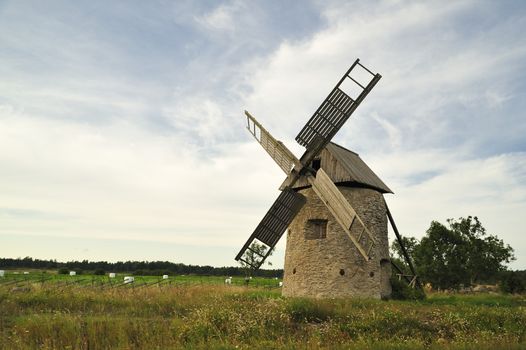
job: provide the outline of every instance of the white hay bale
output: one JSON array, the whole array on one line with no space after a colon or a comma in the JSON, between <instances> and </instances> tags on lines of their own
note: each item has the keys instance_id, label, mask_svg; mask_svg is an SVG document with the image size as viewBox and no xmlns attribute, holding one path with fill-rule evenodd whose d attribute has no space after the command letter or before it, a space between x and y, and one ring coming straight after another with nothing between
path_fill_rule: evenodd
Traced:
<instances>
[{"instance_id":1,"label":"white hay bale","mask_svg":"<svg viewBox=\"0 0 526 350\"><path fill-rule=\"evenodd\" d=\"M164 275L163 274L162 279L167 279L170 277L168 275Z\"/></svg>"},{"instance_id":2,"label":"white hay bale","mask_svg":"<svg viewBox=\"0 0 526 350\"><path fill-rule=\"evenodd\" d=\"M283 282L281 280L279 283L279 287L282 287L283 286Z\"/></svg>"},{"instance_id":3,"label":"white hay bale","mask_svg":"<svg viewBox=\"0 0 526 350\"><path fill-rule=\"evenodd\" d=\"M26 271L23 272L24 275L28 275L30 273Z\"/></svg>"},{"instance_id":4,"label":"white hay bale","mask_svg":"<svg viewBox=\"0 0 526 350\"><path fill-rule=\"evenodd\" d=\"M70 271L69 274L71 276L75 276L76 274L76 272L74 271Z\"/></svg>"},{"instance_id":5,"label":"white hay bale","mask_svg":"<svg viewBox=\"0 0 526 350\"><path fill-rule=\"evenodd\" d=\"M232 277L227 278L225 280L225 284L229 284L228 285L232 284Z\"/></svg>"},{"instance_id":6,"label":"white hay bale","mask_svg":"<svg viewBox=\"0 0 526 350\"><path fill-rule=\"evenodd\" d=\"M109 273L109 278L115 278L116 276L116 274L114 273Z\"/></svg>"},{"instance_id":7,"label":"white hay bale","mask_svg":"<svg viewBox=\"0 0 526 350\"><path fill-rule=\"evenodd\" d=\"M134 281L134 277L132 276L125 276L124 278L124 282L125 284L129 283L133 283Z\"/></svg>"},{"instance_id":8,"label":"white hay bale","mask_svg":"<svg viewBox=\"0 0 526 350\"><path fill-rule=\"evenodd\" d=\"M0 270L0 277L4 277L5 275L5 271L4 270Z\"/></svg>"}]
</instances>

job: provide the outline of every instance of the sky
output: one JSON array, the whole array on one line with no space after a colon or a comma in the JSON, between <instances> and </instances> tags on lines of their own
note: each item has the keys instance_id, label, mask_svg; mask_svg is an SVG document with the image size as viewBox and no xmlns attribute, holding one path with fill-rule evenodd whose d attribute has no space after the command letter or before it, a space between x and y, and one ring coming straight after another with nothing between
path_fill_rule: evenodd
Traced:
<instances>
[{"instance_id":1,"label":"sky","mask_svg":"<svg viewBox=\"0 0 526 350\"><path fill-rule=\"evenodd\" d=\"M357 152L394 192L385 196L401 234L421 238L432 221L476 215L487 230L515 248L514 269L526 269L525 217L526 205L526 4L522 1L256 1L0 1L0 257L31 257L44 259L71 260L163 260L198 265L235 266L234 257L277 196L284 174L245 129L244 109L248 110L276 137L299 157L304 149L293 139L356 57L369 68L383 77L332 141ZM283 238L270 260L276 268L282 267L285 243Z\"/></svg>"}]
</instances>

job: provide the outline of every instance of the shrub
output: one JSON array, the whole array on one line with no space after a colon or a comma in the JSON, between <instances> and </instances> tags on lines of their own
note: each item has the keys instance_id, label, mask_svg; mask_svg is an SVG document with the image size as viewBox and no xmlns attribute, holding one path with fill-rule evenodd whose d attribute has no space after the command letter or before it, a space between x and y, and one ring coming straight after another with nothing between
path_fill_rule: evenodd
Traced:
<instances>
[{"instance_id":1,"label":"shrub","mask_svg":"<svg viewBox=\"0 0 526 350\"><path fill-rule=\"evenodd\" d=\"M509 271L503 275L501 283L501 290L505 293L516 294L525 292L526 288L526 283L516 271Z\"/></svg>"},{"instance_id":2,"label":"shrub","mask_svg":"<svg viewBox=\"0 0 526 350\"><path fill-rule=\"evenodd\" d=\"M57 270L58 274L69 274L69 269L67 268L61 268Z\"/></svg>"},{"instance_id":3,"label":"shrub","mask_svg":"<svg viewBox=\"0 0 526 350\"><path fill-rule=\"evenodd\" d=\"M105 275L105 271L102 269L98 269L94 271L94 275Z\"/></svg>"},{"instance_id":4,"label":"shrub","mask_svg":"<svg viewBox=\"0 0 526 350\"><path fill-rule=\"evenodd\" d=\"M401 300L421 300L425 299L425 294L422 289L416 288L412 288L404 281L399 280L397 277L392 277L390 280L392 288L392 292L391 297L392 299Z\"/></svg>"}]
</instances>

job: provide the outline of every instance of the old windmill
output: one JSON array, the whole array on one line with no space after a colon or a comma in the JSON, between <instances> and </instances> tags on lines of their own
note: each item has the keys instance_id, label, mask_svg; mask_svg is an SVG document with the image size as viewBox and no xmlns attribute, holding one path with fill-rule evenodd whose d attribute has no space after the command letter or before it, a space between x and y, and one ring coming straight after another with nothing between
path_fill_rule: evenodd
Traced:
<instances>
[{"instance_id":1,"label":"old windmill","mask_svg":"<svg viewBox=\"0 0 526 350\"><path fill-rule=\"evenodd\" d=\"M275 139L255 118L245 111L247 118L247 128L287 176L280 188L282 192L235 258L254 268L259 268L288 227L284 271L283 296L331 297L364 296L380 298L389 296L391 292L389 280L391 269L388 247L387 224L389 219L400 243L400 237L382 194L392 192L356 154L330 141L381 78L361 64L357 58L297 136L296 141L307 149L299 160L282 142ZM414 285L418 281L409 257L403 248L405 257L412 271L412 276L403 276ZM253 251L251 246L254 242L265 245L265 253ZM361 74L361 80L356 77L356 71ZM247 259L247 254L258 259ZM344 87L351 83L351 90Z\"/></svg>"}]
</instances>

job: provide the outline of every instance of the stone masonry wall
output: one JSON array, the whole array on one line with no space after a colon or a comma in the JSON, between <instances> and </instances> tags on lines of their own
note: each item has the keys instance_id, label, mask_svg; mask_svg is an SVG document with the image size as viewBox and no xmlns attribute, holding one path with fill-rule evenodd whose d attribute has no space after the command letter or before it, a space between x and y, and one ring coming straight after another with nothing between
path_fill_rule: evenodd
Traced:
<instances>
[{"instance_id":1,"label":"stone masonry wall","mask_svg":"<svg viewBox=\"0 0 526 350\"><path fill-rule=\"evenodd\" d=\"M386 209L381 193L370 189L337 186L359 215L365 224L373 233L376 237L377 241L373 258L369 261L365 261L345 232L334 219L329 211L311 188L307 188L299 191L307 198L307 202L291 224L287 232L287 239L284 270L284 278L282 294L286 296L324 298L360 297L384 298L389 296L391 292L389 277L391 273L387 232L387 222ZM323 219L328 220L325 239L306 239L304 234L306 222L310 219Z\"/></svg>"}]
</instances>

